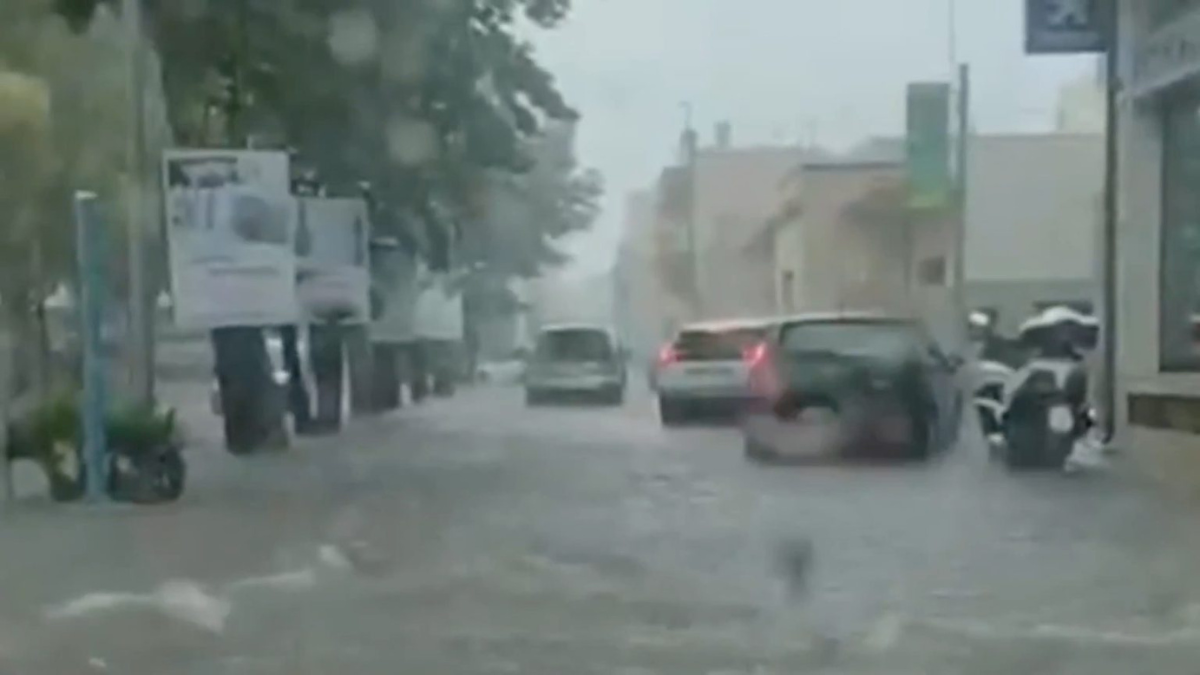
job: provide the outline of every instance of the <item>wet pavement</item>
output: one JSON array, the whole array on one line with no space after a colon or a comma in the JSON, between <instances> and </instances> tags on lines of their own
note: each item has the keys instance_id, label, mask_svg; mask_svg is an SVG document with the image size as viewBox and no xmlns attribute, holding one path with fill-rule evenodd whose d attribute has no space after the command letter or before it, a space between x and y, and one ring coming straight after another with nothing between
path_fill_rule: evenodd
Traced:
<instances>
[{"instance_id":1,"label":"wet pavement","mask_svg":"<svg viewBox=\"0 0 1200 675\"><path fill-rule=\"evenodd\" d=\"M32 500L0 515L0 671L7 673L571 673L1137 673L1194 673L1200 656L1200 585L1195 582L1200 538L1192 512L1161 501L1142 486L1113 476L1014 475L988 463L976 433L944 461L932 465L763 467L744 462L737 432L715 426L662 430L649 395L638 393L622 408L525 408L519 389L484 388L376 420L355 422L339 437L304 441L287 453L243 459L225 455L213 445L216 422L204 417L202 386L168 391L193 417L192 481L182 503L162 508L58 507Z\"/></svg>"}]
</instances>

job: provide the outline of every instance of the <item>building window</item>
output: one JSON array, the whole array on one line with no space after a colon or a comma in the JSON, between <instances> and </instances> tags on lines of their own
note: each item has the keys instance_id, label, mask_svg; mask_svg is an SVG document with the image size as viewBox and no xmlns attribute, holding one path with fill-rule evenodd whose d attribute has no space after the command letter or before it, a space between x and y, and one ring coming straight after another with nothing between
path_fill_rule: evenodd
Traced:
<instances>
[{"instance_id":1,"label":"building window","mask_svg":"<svg viewBox=\"0 0 1200 675\"><path fill-rule=\"evenodd\" d=\"M1168 95L1163 103L1162 221L1160 263L1160 369L1165 370L1200 370L1200 343L1196 338L1197 319L1200 315L1200 92L1190 91Z\"/></svg>"}]
</instances>

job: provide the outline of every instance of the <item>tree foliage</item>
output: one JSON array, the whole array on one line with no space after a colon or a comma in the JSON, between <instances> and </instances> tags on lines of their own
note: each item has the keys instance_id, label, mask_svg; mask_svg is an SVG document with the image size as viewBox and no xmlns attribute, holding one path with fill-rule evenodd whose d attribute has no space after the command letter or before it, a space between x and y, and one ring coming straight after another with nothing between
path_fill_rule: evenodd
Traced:
<instances>
[{"instance_id":1,"label":"tree foliage","mask_svg":"<svg viewBox=\"0 0 1200 675\"><path fill-rule=\"evenodd\" d=\"M333 194L354 192L361 181L369 181L379 202L377 225L387 234L406 234L421 242L435 266L447 264L449 244L473 224L486 221L489 191L496 175L529 173L535 161L528 150L548 121L572 121L578 116L557 90L553 77L537 63L531 45L517 34L522 23L553 29L571 9L569 0L143 0L146 28L161 57L171 125L179 143L187 145L240 144L252 138L257 146L291 148L298 166L316 169ZM82 26L106 0L57 0L59 10ZM557 218L544 219L543 240L556 237ZM573 201L583 196L577 190L564 199ZM590 178L588 192L599 184Z\"/></svg>"}]
</instances>

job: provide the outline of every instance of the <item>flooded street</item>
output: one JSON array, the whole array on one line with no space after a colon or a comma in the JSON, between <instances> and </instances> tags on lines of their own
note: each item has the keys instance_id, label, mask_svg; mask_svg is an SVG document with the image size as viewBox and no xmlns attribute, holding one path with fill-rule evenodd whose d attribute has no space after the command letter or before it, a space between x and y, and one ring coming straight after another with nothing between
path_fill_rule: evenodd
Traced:
<instances>
[{"instance_id":1,"label":"flooded street","mask_svg":"<svg viewBox=\"0 0 1200 675\"><path fill-rule=\"evenodd\" d=\"M1193 572L1195 531L1184 528L1179 508L1160 503L1115 476L1012 475L987 462L983 449L967 443L936 465L764 467L745 462L737 432L720 426L661 430L649 395L637 391L623 408L524 408L519 389L482 388L382 419L356 423L338 438L303 441L289 453L237 460L200 441L189 450L195 481L182 503L160 509L79 506L67 513L35 504L19 504L0 527L0 576L7 594L0 615L0 665L12 673L775 673L1010 673L1189 673L1200 653L1200 613Z\"/></svg>"}]
</instances>

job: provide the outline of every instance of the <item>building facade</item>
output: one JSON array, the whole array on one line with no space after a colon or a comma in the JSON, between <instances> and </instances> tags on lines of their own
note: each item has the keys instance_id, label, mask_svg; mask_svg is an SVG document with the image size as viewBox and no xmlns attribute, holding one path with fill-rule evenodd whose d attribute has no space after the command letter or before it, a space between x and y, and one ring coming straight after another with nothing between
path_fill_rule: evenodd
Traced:
<instances>
[{"instance_id":1,"label":"building facade","mask_svg":"<svg viewBox=\"0 0 1200 675\"><path fill-rule=\"evenodd\" d=\"M1200 281L1200 0L1119 0L1118 31L1119 78L1122 85L1118 101L1118 206L1116 323L1118 442L1146 469L1170 483L1192 490L1200 488Z\"/></svg>"},{"instance_id":2,"label":"building facade","mask_svg":"<svg viewBox=\"0 0 1200 675\"><path fill-rule=\"evenodd\" d=\"M968 156L967 222L965 242L965 291L968 304L973 310L986 310L995 317L1001 330L1012 334L1028 316L1049 306L1067 305L1089 313L1098 305L1098 251L1103 187L1104 137L1094 134L973 135Z\"/></svg>"}]
</instances>

